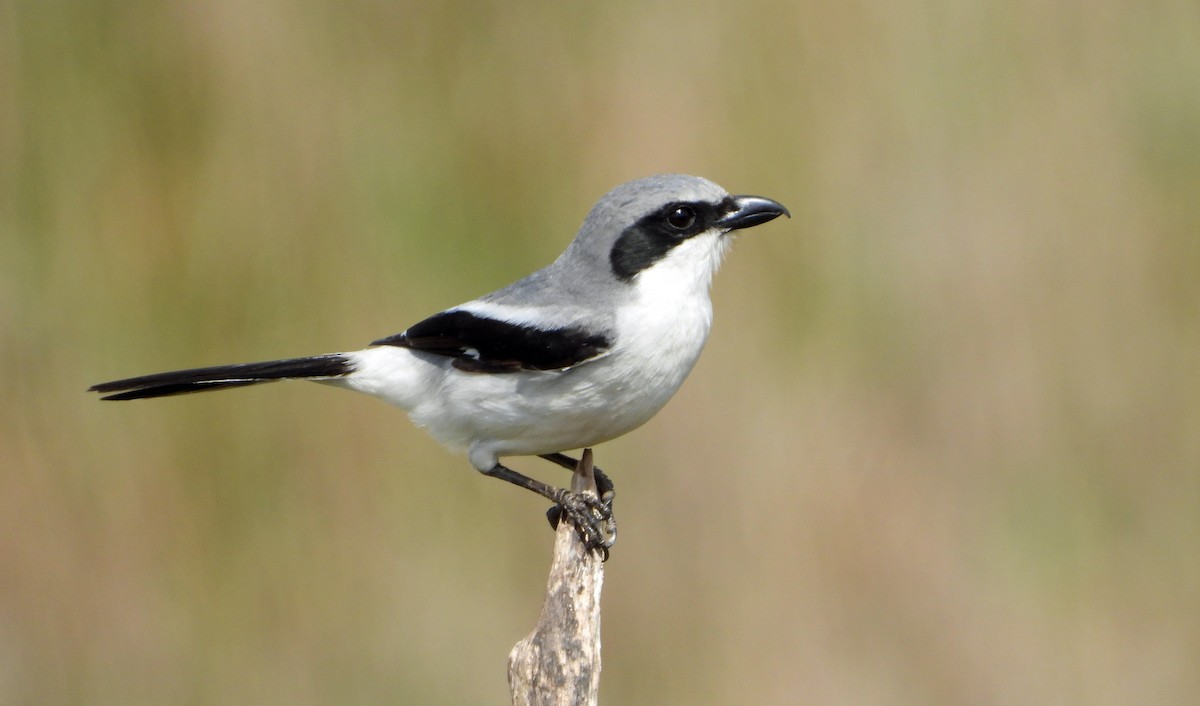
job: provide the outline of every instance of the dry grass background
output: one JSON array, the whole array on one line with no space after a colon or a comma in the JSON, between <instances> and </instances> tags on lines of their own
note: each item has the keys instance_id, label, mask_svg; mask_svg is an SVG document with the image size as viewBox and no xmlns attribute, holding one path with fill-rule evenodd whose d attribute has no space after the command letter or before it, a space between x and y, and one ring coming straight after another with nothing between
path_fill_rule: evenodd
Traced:
<instances>
[{"instance_id":1,"label":"dry grass background","mask_svg":"<svg viewBox=\"0 0 1200 706\"><path fill-rule=\"evenodd\" d=\"M1200 7L1188 0L656 3L80 1L9 0L0 10L0 704L504 704L506 651L535 621L551 543L537 499L478 476L384 405L338 391L295 384L136 404L103 405L82 392L92 382L154 370L351 349L545 264L563 247L594 198L618 182L660 171L688 171L787 203L796 217L742 236L715 287L716 328L702 362L676 400L643 430L599 449L598 461L617 477L622 534L606 582L604 701L615 704L1193 704L1200 700Z\"/></svg>"}]
</instances>

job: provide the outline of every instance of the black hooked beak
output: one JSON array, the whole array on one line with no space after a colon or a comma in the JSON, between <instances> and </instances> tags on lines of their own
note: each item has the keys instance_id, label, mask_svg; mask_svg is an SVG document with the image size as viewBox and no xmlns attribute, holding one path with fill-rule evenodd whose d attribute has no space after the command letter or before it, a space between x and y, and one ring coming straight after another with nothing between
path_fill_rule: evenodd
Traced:
<instances>
[{"instance_id":1,"label":"black hooked beak","mask_svg":"<svg viewBox=\"0 0 1200 706\"><path fill-rule=\"evenodd\" d=\"M728 230L744 229L768 222L782 215L790 218L790 213L786 207L773 200L762 197L749 195L738 195L727 198L728 209L725 215L718 219L717 225Z\"/></svg>"}]
</instances>

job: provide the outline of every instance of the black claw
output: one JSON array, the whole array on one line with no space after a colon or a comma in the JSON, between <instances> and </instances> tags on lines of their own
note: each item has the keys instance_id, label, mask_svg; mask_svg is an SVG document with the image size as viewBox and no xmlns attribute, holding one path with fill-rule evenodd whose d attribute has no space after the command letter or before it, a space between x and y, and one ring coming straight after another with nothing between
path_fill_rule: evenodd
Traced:
<instances>
[{"instance_id":1,"label":"black claw","mask_svg":"<svg viewBox=\"0 0 1200 706\"><path fill-rule=\"evenodd\" d=\"M582 542L590 549L597 551L605 561L616 539L617 528L612 509L615 492L611 479L599 468L591 467L597 495L574 493L565 489L554 488L498 464L486 473L524 487L552 500L556 504L546 511L546 517L552 528L556 530L564 519L574 526ZM569 470L577 470L580 462L562 453L549 453L540 457Z\"/></svg>"},{"instance_id":2,"label":"black claw","mask_svg":"<svg viewBox=\"0 0 1200 706\"><path fill-rule=\"evenodd\" d=\"M547 518L555 529L562 520L566 519L575 527L580 539L589 549L597 551L605 561L608 556L608 550L616 541L616 523L611 511L611 503L589 494L578 494L564 491L557 504L547 511Z\"/></svg>"}]
</instances>

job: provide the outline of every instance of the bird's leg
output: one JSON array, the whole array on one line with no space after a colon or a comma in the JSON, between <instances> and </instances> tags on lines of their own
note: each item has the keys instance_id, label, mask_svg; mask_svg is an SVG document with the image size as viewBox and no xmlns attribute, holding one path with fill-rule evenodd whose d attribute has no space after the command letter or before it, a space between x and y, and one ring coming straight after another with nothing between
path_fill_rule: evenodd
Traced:
<instances>
[{"instance_id":1,"label":"bird's leg","mask_svg":"<svg viewBox=\"0 0 1200 706\"><path fill-rule=\"evenodd\" d=\"M615 488L613 482L599 467L593 466L593 472L600 499L611 509L612 504L615 497ZM574 471L578 465L578 461L563 453L542 454L540 457L568 470Z\"/></svg>"},{"instance_id":2,"label":"bird's leg","mask_svg":"<svg viewBox=\"0 0 1200 706\"><path fill-rule=\"evenodd\" d=\"M554 487L520 473L500 464L496 464L491 469L484 471L485 475L501 479L536 493L554 502L560 518L565 517L575 526L582 540L589 549L598 549L606 559L609 547L615 542L615 531L609 532L606 527L612 523L611 507L600 499L591 495Z\"/></svg>"},{"instance_id":3,"label":"bird's leg","mask_svg":"<svg viewBox=\"0 0 1200 706\"><path fill-rule=\"evenodd\" d=\"M592 470L599 497L609 515L606 524L605 536L608 537L608 547L615 543L617 532L617 526L615 518L612 514L613 501L615 497L615 489L611 479L599 468L593 465ZM574 471L580 462L565 454L559 453L543 454L540 457L564 468ZM557 529L562 517L562 506L554 505L546 513L547 519L553 529Z\"/></svg>"}]
</instances>

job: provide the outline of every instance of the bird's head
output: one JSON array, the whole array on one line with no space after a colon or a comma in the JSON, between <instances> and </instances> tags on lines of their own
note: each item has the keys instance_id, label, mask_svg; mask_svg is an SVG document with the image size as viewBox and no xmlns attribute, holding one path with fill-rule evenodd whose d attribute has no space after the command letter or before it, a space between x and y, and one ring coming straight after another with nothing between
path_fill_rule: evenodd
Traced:
<instances>
[{"instance_id":1,"label":"bird's head","mask_svg":"<svg viewBox=\"0 0 1200 706\"><path fill-rule=\"evenodd\" d=\"M731 232L765 223L782 215L791 216L786 208L774 200L756 196L728 194L722 187L706 179L689 175L670 174L649 177L620 185L602 197L590 211L573 243L564 256L603 260L612 276L621 282L632 283L653 273L706 286L717 268L728 245Z\"/></svg>"}]
</instances>

